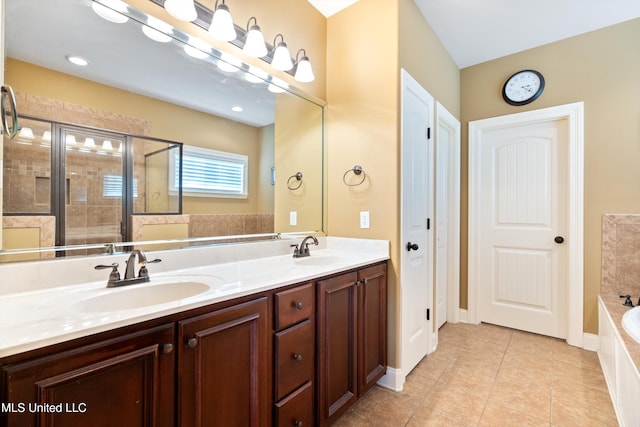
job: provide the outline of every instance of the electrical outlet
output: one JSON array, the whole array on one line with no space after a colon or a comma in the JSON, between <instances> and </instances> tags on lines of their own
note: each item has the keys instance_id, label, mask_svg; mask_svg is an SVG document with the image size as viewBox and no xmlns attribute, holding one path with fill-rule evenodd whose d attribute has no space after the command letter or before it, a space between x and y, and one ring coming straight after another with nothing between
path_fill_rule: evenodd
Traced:
<instances>
[{"instance_id":1,"label":"electrical outlet","mask_svg":"<svg viewBox=\"0 0 640 427\"><path fill-rule=\"evenodd\" d=\"M296 226L297 224L297 212L295 211L291 211L290 214L290 225L292 226Z\"/></svg>"},{"instance_id":2,"label":"electrical outlet","mask_svg":"<svg viewBox=\"0 0 640 427\"><path fill-rule=\"evenodd\" d=\"M370 227L370 215L369 211L361 211L360 214L360 228L365 229L371 228Z\"/></svg>"}]
</instances>

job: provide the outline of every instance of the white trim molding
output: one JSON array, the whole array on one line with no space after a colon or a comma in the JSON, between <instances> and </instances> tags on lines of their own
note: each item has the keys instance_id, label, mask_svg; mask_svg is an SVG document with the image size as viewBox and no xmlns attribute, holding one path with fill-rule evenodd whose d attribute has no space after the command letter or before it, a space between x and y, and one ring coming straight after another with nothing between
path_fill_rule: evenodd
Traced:
<instances>
[{"instance_id":1,"label":"white trim molding","mask_svg":"<svg viewBox=\"0 0 640 427\"><path fill-rule=\"evenodd\" d=\"M377 384L382 387L398 392L400 392L403 390L403 386L405 382L405 377L402 373L401 368L386 367L386 373L383 377L378 380Z\"/></svg>"},{"instance_id":2,"label":"white trim molding","mask_svg":"<svg viewBox=\"0 0 640 427\"><path fill-rule=\"evenodd\" d=\"M469 122L469 157L468 174L469 178L468 251L468 323L480 324L479 301L479 293L477 284L473 278L478 276L479 268L477 264L479 249L478 225L476 221L480 207L481 181L473 178L479 174L480 158L480 146L484 132L520 124L527 124L552 120L567 120L569 134L568 185L569 212L567 238L570 242L568 258L568 289L566 313L568 318L567 343L582 348L585 336L583 332L583 319L584 281L583 277L584 247L583 225L584 219L584 102L579 102L558 106Z\"/></svg>"}]
</instances>

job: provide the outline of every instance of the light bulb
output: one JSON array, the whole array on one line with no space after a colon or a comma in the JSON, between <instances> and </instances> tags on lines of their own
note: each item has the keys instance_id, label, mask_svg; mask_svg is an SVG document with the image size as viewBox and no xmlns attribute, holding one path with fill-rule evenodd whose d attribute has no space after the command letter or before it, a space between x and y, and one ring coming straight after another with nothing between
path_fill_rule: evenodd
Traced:
<instances>
[{"instance_id":1,"label":"light bulb","mask_svg":"<svg viewBox=\"0 0 640 427\"><path fill-rule=\"evenodd\" d=\"M266 45L263 34L262 34L259 26L256 24L249 28L248 32L247 32L245 44L243 48L243 52L249 56L254 57L261 58L267 55L268 51Z\"/></svg>"},{"instance_id":2,"label":"light bulb","mask_svg":"<svg viewBox=\"0 0 640 427\"><path fill-rule=\"evenodd\" d=\"M293 68L293 63L291 59L289 51L285 42L281 41L275 49L273 57L271 64L274 69L282 71L287 71Z\"/></svg>"},{"instance_id":3,"label":"light bulb","mask_svg":"<svg viewBox=\"0 0 640 427\"><path fill-rule=\"evenodd\" d=\"M227 6L223 3L218 5L213 15L212 22L209 28L209 33L218 40L227 41L235 40L237 36L230 12Z\"/></svg>"},{"instance_id":4,"label":"light bulb","mask_svg":"<svg viewBox=\"0 0 640 427\"><path fill-rule=\"evenodd\" d=\"M193 0L165 0L164 6L168 13L177 19L183 21L194 21L197 17L197 12Z\"/></svg>"},{"instance_id":5,"label":"light bulb","mask_svg":"<svg viewBox=\"0 0 640 427\"><path fill-rule=\"evenodd\" d=\"M301 82L306 83L314 81L315 78L308 57L304 56L298 61L296 71L294 77L295 80Z\"/></svg>"}]
</instances>

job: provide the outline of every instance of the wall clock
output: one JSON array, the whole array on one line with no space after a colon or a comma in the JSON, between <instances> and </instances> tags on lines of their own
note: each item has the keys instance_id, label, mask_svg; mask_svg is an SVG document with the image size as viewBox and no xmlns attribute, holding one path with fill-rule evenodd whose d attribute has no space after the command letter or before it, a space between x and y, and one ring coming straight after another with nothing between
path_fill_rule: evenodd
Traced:
<instances>
[{"instance_id":1,"label":"wall clock","mask_svg":"<svg viewBox=\"0 0 640 427\"><path fill-rule=\"evenodd\" d=\"M523 70L517 72L507 79L503 87L502 94L504 100L508 103L515 106L521 106L531 103L539 97L543 91L545 86L545 81L543 76L540 72L533 70Z\"/></svg>"}]
</instances>

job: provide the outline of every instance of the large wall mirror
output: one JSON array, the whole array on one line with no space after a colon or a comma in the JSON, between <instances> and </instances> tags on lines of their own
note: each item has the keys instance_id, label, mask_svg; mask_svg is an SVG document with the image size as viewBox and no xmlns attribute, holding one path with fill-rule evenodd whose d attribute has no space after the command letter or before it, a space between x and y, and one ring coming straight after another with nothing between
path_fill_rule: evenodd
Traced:
<instances>
[{"instance_id":1,"label":"large wall mirror","mask_svg":"<svg viewBox=\"0 0 640 427\"><path fill-rule=\"evenodd\" d=\"M119 14L103 15L92 0L5 0L5 82L14 88L22 130L15 138L3 140L3 243L0 262L113 251L109 243L219 238L250 236L269 238L277 233L323 231L323 138L324 102L290 86L257 67L229 59L224 52L163 23L128 5ZM85 252L61 251L30 252L29 248L56 246L85 245ZM74 55L88 61L86 65L73 64ZM175 165L182 154L182 171Z\"/></svg>"}]
</instances>

